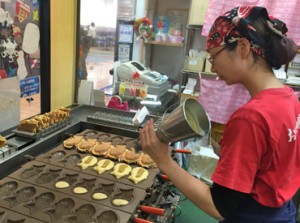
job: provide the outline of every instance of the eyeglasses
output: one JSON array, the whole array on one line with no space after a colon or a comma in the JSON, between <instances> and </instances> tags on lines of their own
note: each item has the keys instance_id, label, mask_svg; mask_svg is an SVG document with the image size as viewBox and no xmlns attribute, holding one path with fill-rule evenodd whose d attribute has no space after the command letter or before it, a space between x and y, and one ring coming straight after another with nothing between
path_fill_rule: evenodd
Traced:
<instances>
[{"instance_id":1,"label":"eyeglasses","mask_svg":"<svg viewBox=\"0 0 300 223\"><path fill-rule=\"evenodd\" d=\"M208 60L212 65L214 61L217 56L218 55L224 50L228 47L225 45L225 47L224 47L213 55L208 58Z\"/></svg>"}]
</instances>

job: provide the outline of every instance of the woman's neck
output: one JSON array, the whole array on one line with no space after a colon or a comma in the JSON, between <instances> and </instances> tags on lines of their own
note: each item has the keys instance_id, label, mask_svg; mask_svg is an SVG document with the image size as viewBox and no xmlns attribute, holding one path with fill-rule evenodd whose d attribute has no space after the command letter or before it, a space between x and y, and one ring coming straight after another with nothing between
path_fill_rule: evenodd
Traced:
<instances>
[{"instance_id":1,"label":"woman's neck","mask_svg":"<svg viewBox=\"0 0 300 223\"><path fill-rule=\"evenodd\" d=\"M283 88L284 86L276 77L273 72L266 72L260 73L258 72L254 74L253 73L254 77L250 78L249 79L244 85L247 89L252 97L253 97L261 91L264 90L274 88Z\"/></svg>"}]
</instances>

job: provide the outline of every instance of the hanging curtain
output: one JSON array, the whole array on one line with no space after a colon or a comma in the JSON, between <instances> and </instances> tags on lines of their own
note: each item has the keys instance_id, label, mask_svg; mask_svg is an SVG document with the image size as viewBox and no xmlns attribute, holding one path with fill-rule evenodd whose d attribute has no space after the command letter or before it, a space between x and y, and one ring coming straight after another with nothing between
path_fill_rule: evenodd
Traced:
<instances>
[{"instance_id":1,"label":"hanging curtain","mask_svg":"<svg viewBox=\"0 0 300 223\"><path fill-rule=\"evenodd\" d=\"M212 121L217 123L226 124L230 116L241 106L251 99L249 94L245 87L240 84L228 85L222 80L216 80L212 78L203 78L199 77L201 78L200 85L201 93L199 97L199 101L203 106L205 110L208 114L211 120ZM217 103L221 101L223 103Z\"/></svg>"}]
</instances>

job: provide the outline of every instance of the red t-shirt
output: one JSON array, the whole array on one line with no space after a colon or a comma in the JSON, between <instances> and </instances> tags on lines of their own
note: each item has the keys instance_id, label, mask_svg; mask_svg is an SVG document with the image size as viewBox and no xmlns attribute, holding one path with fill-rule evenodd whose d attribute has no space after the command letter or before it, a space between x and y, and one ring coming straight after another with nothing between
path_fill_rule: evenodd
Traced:
<instances>
[{"instance_id":1,"label":"red t-shirt","mask_svg":"<svg viewBox=\"0 0 300 223\"><path fill-rule=\"evenodd\" d=\"M213 181L223 186L240 192L249 193L258 202L263 205L271 207L280 207L294 195L300 186L300 135L299 131L300 125L300 104L292 89L286 86L285 88L278 88L263 90L233 114L226 125L223 136L220 159L212 178Z\"/></svg>"}]
</instances>

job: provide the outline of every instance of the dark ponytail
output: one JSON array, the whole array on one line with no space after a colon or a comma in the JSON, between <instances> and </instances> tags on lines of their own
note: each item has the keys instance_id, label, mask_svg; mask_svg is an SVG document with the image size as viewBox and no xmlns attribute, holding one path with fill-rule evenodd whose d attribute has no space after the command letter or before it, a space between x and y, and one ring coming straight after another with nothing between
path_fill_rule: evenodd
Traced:
<instances>
[{"instance_id":1,"label":"dark ponytail","mask_svg":"<svg viewBox=\"0 0 300 223\"><path fill-rule=\"evenodd\" d=\"M287 64L291 61L293 60L297 53L297 46L293 40L289 38L284 34L276 29L270 21L266 21L271 34L269 40L271 53L272 55L269 60L272 67L276 68L280 68L281 66L282 65Z\"/></svg>"},{"instance_id":2,"label":"dark ponytail","mask_svg":"<svg viewBox=\"0 0 300 223\"><path fill-rule=\"evenodd\" d=\"M264 40L265 46L265 58L271 67L278 69L283 65L288 64L296 56L297 52L297 46L293 40L289 38L285 35L287 31L286 25L281 21L276 19L272 20L266 20L262 18L258 18L253 24L256 30L261 36Z\"/></svg>"}]
</instances>

